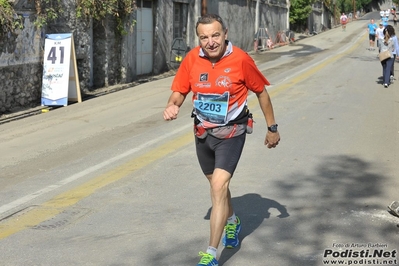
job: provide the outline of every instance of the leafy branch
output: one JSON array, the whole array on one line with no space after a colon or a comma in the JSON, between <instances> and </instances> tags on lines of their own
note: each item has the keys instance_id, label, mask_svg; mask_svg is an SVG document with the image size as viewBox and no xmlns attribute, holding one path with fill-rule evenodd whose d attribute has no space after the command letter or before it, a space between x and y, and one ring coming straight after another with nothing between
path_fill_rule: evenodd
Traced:
<instances>
[{"instance_id":1,"label":"leafy branch","mask_svg":"<svg viewBox=\"0 0 399 266\"><path fill-rule=\"evenodd\" d=\"M116 18L118 25L117 27L120 33L126 33L123 24L123 19L133 13L137 8L135 0L78 0L76 12L77 12L77 17L88 18L92 18L98 21L103 21L106 17L106 16L110 15ZM132 28L137 21L133 20L128 23L128 27Z\"/></svg>"},{"instance_id":2,"label":"leafy branch","mask_svg":"<svg viewBox=\"0 0 399 266\"><path fill-rule=\"evenodd\" d=\"M61 0L35 0L35 5L37 18L34 24L38 27L40 28L46 25L51 21L55 20L61 15L63 11L61 5Z\"/></svg>"},{"instance_id":3,"label":"leafy branch","mask_svg":"<svg viewBox=\"0 0 399 266\"><path fill-rule=\"evenodd\" d=\"M123 19L127 17L136 10L136 0L78 0L76 9L77 17L80 18L92 18L99 21L103 20L109 15L115 17L118 23L118 31L125 34L125 28L123 24ZM34 24L38 27L42 27L46 25L50 22L56 20L63 12L61 4L61 0L34 0L37 18ZM13 6L10 2L10 0L0 0L0 34L6 32L12 32L16 29L22 29L23 27L22 17L16 13ZM128 21L128 27L132 28L135 24L135 20Z\"/></svg>"},{"instance_id":4,"label":"leafy branch","mask_svg":"<svg viewBox=\"0 0 399 266\"><path fill-rule=\"evenodd\" d=\"M21 16L17 15L13 7L8 0L0 0L0 29L1 27L0 35L5 32L12 32L16 29L21 28L23 28L22 20Z\"/></svg>"}]
</instances>

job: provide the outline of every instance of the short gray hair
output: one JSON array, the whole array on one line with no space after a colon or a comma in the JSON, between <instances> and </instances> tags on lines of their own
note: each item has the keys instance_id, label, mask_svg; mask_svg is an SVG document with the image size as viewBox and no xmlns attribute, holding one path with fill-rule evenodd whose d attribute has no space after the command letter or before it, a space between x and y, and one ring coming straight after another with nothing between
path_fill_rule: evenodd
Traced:
<instances>
[{"instance_id":1,"label":"short gray hair","mask_svg":"<svg viewBox=\"0 0 399 266\"><path fill-rule=\"evenodd\" d=\"M196 24L196 32L198 36L198 34L197 29L199 24L210 24L214 22L215 21L219 22L222 26L223 31L226 31L227 28L224 23L222 19L219 15L215 14L206 14L198 18L198 20Z\"/></svg>"}]
</instances>

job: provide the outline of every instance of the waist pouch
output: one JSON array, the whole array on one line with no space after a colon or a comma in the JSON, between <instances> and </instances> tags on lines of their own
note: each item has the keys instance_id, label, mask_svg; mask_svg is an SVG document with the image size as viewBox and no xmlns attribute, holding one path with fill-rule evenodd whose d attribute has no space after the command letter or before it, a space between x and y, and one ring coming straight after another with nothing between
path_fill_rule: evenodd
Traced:
<instances>
[{"instance_id":1,"label":"waist pouch","mask_svg":"<svg viewBox=\"0 0 399 266\"><path fill-rule=\"evenodd\" d=\"M211 135L219 139L226 139L238 136L244 134L246 131L246 125L244 124L236 124L232 125L229 125L215 128L209 129L207 129L209 135Z\"/></svg>"},{"instance_id":2,"label":"waist pouch","mask_svg":"<svg viewBox=\"0 0 399 266\"><path fill-rule=\"evenodd\" d=\"M207 129L205 129L201 124L195 125L194 123L194 133L198 138L203 139L207 137L208 133Z\"/></svg>"},{"instance_id":3,"label":"waist pouch","mask_svg":"<svg viewBox=\"0 0 399 266\"><path fill-rule=\"evenodd\" d=\"M245 133L250 134L253 132L253 117L247 108L245 111L245 115L244 119L240 117L240 121L232 121L236 123L234 123L228 124L224 126L208 129L204 128L198 119L194 115L194 133L198 138L202 139L206 138L208 134L213 136L219 139L225 139L234 137ZM237 122L242 122L238 124Z\"/></svg>"}]
</instances>

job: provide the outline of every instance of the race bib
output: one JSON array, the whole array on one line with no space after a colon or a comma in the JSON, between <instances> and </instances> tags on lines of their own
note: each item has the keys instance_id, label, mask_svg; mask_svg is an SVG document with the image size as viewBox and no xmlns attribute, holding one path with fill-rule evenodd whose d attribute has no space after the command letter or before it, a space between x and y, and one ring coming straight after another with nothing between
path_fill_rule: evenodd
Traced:
<instances>
[{"instance_id":1,"label":"race bib","mask_svg":"<svg viewBox=\"0 0 399 266\"><path fill-rule=\"evenodd\" d=\"M225 124L227 116L229 99L229 92L226 92L222 94L206 94L198 93L197 98L194 103L195 112L200 120L204 120L211 123L218 124Z\"/></svg>"}]
</instances>

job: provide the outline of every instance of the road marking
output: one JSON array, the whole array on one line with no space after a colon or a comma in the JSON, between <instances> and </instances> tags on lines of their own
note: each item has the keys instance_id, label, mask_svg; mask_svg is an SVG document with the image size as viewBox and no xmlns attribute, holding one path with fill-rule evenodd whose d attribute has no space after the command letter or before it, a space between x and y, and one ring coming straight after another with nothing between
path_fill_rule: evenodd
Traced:
<instances>
[{"instance_id":1,"label":"road marking","mask_svg":"<svg viewBox=\"0 0 399 266\"><path fill-rule=\"evenodd\" d=\"M325 58L325 59L313 64L299 72L301 74L294 73L283 80L271 86L272 90L268 93L272 96L291 87L295 84L299 83L307 79L312 76L317 72L328 65L349 54L359 47L360 45L368 36L367 34L361 34L355 41L352 45L347 46L341 53L329 56Z\"/></svg>"},{"instance_id":2,"label":"road marking","mask_svg":"<svg viewBox=\"0 0 399 266\"><path fill-rule=\"evenodd\" d=\"M191 131L181 136L173 139L141 156L130 161L73 189L65 192L44 203L40 206L26 211L4 220L0 225L0 240L22 230L36 225L55 216L60 213L65 209L75 204L84 198L92 194L97 190L123 178L130 174L183 147L193 141L193 134ZM100 164L94 166L61 181L55 185L48 186L44 189L31 194L1 207L3 212L22 205L37 197L74 181L109 164L143 149L162 140L170 138L192 126L193 125L187 125L161 137L148 142L138 147Z\"/></svg>"},{"instance_id":3,"label":"road marking","mask_svg":"<svg viewBox=\"0 0 399 266\"><path fill-rule=\"evenodd\" d=\"M94 193L99 189L119 180L165 156L178 149L183 147L193 141L193 134L191 131L182 136L174 139L155 149L116 168L85 183L75 188L60 194L52 199L39 206L33 207L6 219L0 223L0 239L3 239L22 230L35 226L57 215L67 208L73 206L78 202ZM191 124L182 127L170 133L147 142L135 148L76 174L69 177L53 185L48 186L43 189L0 207L0 215L26 204L36 198L81 178L114 162L133 154L165 139L170 139L192 126ZM342 53L328 57L324 60L310 66L299 73L295 73L283 81L269 87L269 94L273 96L308 78L329 64L348 54L357 48L366 35L361 35L353 45L343 50ZM251 109L256 105L257 98L253 94L249 97L248 104Z\"/></svg>"},{"instance_id":4,"label":"road marking","mask_svg":"<svg viewBox=\"0 0 399 266\"><path fill-rule=\"evenodd\" d=\"M13 209L23 205L27 203L40 196L59 188L76 180L100 169L112 163L131 155L147 148L154 144L170 138L173 136L175 136L183 131L188 129L192 125L186 125L171 132L149 141L137 147L101 163L88 168L67 178L62 180L55 184L48 186L43 189L30 194L23 197L19 199L4 205L0 207L0 215L1 215Z\"/></svg>"}]
</instances>

